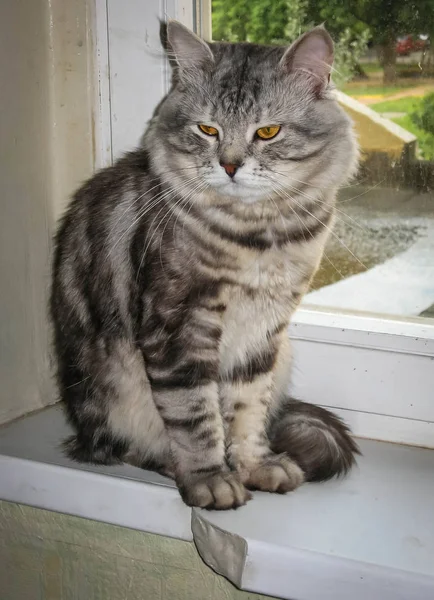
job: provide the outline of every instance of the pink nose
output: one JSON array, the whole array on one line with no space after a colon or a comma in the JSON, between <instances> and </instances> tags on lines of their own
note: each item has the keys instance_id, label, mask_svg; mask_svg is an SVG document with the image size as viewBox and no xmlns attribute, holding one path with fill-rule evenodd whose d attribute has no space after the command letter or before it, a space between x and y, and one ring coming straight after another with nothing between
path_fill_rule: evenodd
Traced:
<instances>
[{"instance_id":1,"label":"pink nose","mask_svg":"<svg viewBox=\"0 0 434 600\"><path fill-rule=\"evenodd\" d=\"M234 164L228 164L220 162L221 167L223 167L229 177L233 178L235 174L238 169L238 165Z\"/></svg>"}]
</instances>

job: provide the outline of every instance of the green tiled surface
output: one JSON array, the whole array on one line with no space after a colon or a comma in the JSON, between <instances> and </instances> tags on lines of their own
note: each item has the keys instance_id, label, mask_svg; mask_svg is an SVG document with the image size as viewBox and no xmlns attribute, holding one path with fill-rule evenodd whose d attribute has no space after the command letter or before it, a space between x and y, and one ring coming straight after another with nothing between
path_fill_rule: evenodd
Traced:
<instances>
[{"instance_id":1,"label":"green tiled surface","mask_svg":"<svg viewBox=\"0 0 434 600\"><path fill-rule=\"evenodd\" d=\"M259 600L267 597L238 590L224 578L218 576L202 562L192 543L164 537L7 502L0 502L0 600Z\"/></svg>"}]
</instances>

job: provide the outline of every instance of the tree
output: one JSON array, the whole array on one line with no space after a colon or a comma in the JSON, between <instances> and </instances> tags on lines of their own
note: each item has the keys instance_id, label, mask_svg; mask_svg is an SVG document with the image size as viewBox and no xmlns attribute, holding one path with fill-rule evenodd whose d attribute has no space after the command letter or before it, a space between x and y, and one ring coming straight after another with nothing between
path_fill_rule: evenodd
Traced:
<instances>
[{"instance_id":1,"label":"tree","mask_svg":"<svg viewBox=\"0 0 434 600\"><path fill-rule=\"evenodd\" d=\"M212 4L213 34L213 39L236 42L241 41L249 41L255 43L278 43L288 41L286 29L289 22L296 23L301 27L306 16L305 11L306 0L213 0Z\"/></svg>"},{"instance_id":2,"label":"tree","mask_svg":"<svg viewBox=\"0 0 434 600\"><path fill-rule=\"evenodd\" d=\"M398 36L410 34L416 35L434 32L434 0L309 0L308 17L317 21L326 21L328 29L332 32L338 31L343 27L348 27L353 31L360 31L369 29L372 41L377 48L384 75L384 83L393 83L396 79L396 42Z\"/></svg>"},{"instance_id":3,"label":"tree","mask_svg":"<svg viewBox=\"0 0 434 600\"><path fill-rule=\"evenodd\" d=\"M377 49L384 72L384 83L394 82L396 78L396 41L398 36L410 34L417 35L422 33L434 35L434 0L213 0L213 32L215 40L240 41L245 40L262 43L279 43L291 41L300 33L313 25L324 22L337 43L336 55L338 71L342 63L341 54L345 49L346 58L344 62L347 68L352 62L353 68L366 40L370 37Z\"/></svg>"},{"instance_id":4,"label":"tree","mask_svg":"<svg viewBox=\"0 0 434 600\"><path fill-rule=\"evenodd\" d=\"M320 22L319 17L319 12L314 12L310 5L315 0L213 0L213 39L225 41L249 41L254 43L277 44L288 44L292 42L302 33ZM357 62L365 50L368 39L368 32L365 26L356 27L354 31L347 26L342 25L333 32L336 43L335 50L335 66L333 78L338 85L349 79L356 70Z\"/></svg>"}]
</instances>

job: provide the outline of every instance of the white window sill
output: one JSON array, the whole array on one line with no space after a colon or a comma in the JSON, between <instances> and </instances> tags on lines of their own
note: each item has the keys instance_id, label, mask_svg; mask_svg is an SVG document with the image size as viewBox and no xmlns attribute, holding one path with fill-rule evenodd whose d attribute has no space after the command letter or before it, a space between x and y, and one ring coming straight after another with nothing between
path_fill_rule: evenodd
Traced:
<instances>
[{"instance_id":1,"label":"white window sill","mask_svg":"<svg viewBox=\"0 0 434 600\"><path fill-rule=\"evenodd\" d=\"M292 494L281 496L256 493L254 500L240 510L221 513L191 510L183 504L172 482L155 474L128 466L102 467L76 465L61 455L60 442L69 433L61 410L57 405L0 428L0 499L11 501L186 540L194 540L201 555L208 564L242 589L292 600L428 600L434 599L434 451L366 440L360 442L364 456L359 461L359 466L346 480L317 485L307 485Z\"/></svg>"}]
</instances>

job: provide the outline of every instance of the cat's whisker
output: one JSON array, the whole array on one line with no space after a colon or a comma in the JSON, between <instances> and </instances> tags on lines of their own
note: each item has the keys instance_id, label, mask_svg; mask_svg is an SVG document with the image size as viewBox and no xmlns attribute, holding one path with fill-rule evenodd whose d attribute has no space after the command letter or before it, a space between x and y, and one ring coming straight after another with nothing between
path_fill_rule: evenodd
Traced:
<instances>
[{"instance_id":1,"label":"cat's whisker","mask_svg":"<svg viewBox=\"0 0 434 600\"><path fill-rule=\"evenodd\" d=\"M167 214L167 212L163 217L159 224L155 229L143 252L139 265L136 276L136 281L137 281L148 249L154 237L158 231L159 226L160 226ZM155 216L150 225L149 230L151 230L153 225L158 217L167 205L163 201L163 205ZM171 196L177 193L181 192L186 188L179 189L181 190L176 190L170 189L166 198L165 199L169 198L170 201ZM200 178L198 176L191 181L195 181Z\"/></svg>"},{"instance_id":2,"label":"cat's whisker","mask_svg":"<svg viewBox=\"0 0 434 600\"><path fill-rule=\"evenodd\" d=\"M106 259L108 259L113 251L118 245L121 241L138 222L144 217L146 213L153 209L156 205L164 201L167 196L173 191L169 187L169 190L165 190L150 200L150 204L145 204L145 206L141 209L136 217L126 230L124 231L115 243L110 249ZM193 182L200 178L200 176L195 176L197 177L192 178L183 186L181 186L181 190ZM164 203L163 206L164 209Z\"/></svg>"},{"instance_id":3,"label":"cat's whisker","mask_svg":"<svg viewBox=\"0 0 434 600\"><path fill-rule=\"evenodd\" d=\"M309 211L291 195L287 194L288 198L294 202L300 209L304 211L311 216L327 230L351 255L366 271L367 267L341 239L329 226L324 223L315 215Z\"/></svg>"},{"instance_id":4,"label":"cat's whisker","mask_svg":"<svg viewBox=\"0 0 434 600\"><path fill-rule=\"evenodd\" d=\"M339 204L342 204L350 202L367 194L381 185L385 180L385 178L382 179L382 180L367 190L357 195L345 200L339 202Z\"/></svg>"},{"instance_id":5,"label":"cat's whisker","mask_svg":"<svg viewBox=\"0 0 434 600\"><path fill-rule=\"evenodd\" d=\"M352 217L340 209L335 206L334 211L341 214L352 222L350 223L341 217L340 219L346 226L351 227L355 229L356 227L362 231L369 234L369 230ZM315 204L326 206L329 206L329 204L323 200L310 195L294 186L295 185L290 185L290 187L294 192L299 194L305 198L311 200ZM285 189L283 185L278 180L272 179L281 185Z\"/></svg>"},{"instance_id":6,"label":"cat's whisker","mask_svg":"<svg viewBox=\"0 0 434 600\"><path fill-rule=\"evenodd\" d=\"M186 218L188 218L193 206L193 203L190 202L190 205L186 214ZM207 182L203 182L205 183L205 187L197 193L201 193L205 191L210 187L208 183ZM183 228L183 232L185 231L186 219L184 219Z\"/></svg>"},{"instance_id":7,"label":"cat's whisker","mask_svg":"<svg viewBox=\"0 0 434 600\"><path fill-rule=\"evenodd\" d=\"M278 206L271 194L269 198L273 203L280 216L282 223L284 231L285 230L287 226L286 226L284 218L281 211Z\"/></svg>"},{"instance_id":8,"label":"cat's whisker","mask_svg":"<svg viewBox=\"0 0 434 600\"><path fill-rule=\"evenodd\" d=\"M323 255L323 256L332 267L339 275L341 279L344 279L345 277L343 273L342 273L328 256L324 250Z\"/></svg>"},{"instance_id":9,"label":"cat's whisker","mask_svg":"<svg viewBox=\"0 0 434 600\"><path fill-rule=\"evenodd\" d=\"M341 213L346 217L354 222L357 227L366 234L370 235L372 234L372 230L362 226L349 215L346 213L334 207L334 210ZM345 226L355 228L353 225L341 217L338 216L336 220L344 224ZM341 273L331 261L329 261L330 263L341 276L344 277ZM387 249L394 246L394 244L389 244L391 245L386 244L383 248ZM317 200L315 201L326 206L327 206L327 203L323 201ZM303 194L308 198L313 200L315 199L307 195ZM324 253L326 260L329 260L325 253ZM297 212L293 211L296 216L298 217ZM296 190L301 193L301 191L294 188Z\"/></svg>"},{"instance_id":10,"label":"cat's whisker","mask_svg":"<svg viewBox=\"0 0 434 600\"><path fill-rule=\"evenodd\" d=\"M114 225L116 226L123 218L127 213L128 211L132 209L135 204L143 197L162 185L161 182L161 177L157 177L149 179L150 182L157 180L158 180L158 184L145 191L144 193L139 195L134 201L128 204L127 208L119 217L116 221ZM152 197L151 200L149 201L152 201ZM194 168L196 167L191 167Z\"/></svg>"},{"instance_id":11,"label":"cat's whisker","mask_svg":"<svg viewBox=\"0 0 434 600\"><path fill-rule=\"evenodd\" d=\"M112 253L125 236L129 233L132 228L142 219L145 214L151 210L158 204L163 200L164 195L165 194L161 193L151 199L150 204L145 204L138 214L129 226L120 236L110 249L107 255L106 259L108 259Z\"/></svg>"},{"instance_id":12,"label":"cat's whisker","mask_svg":"<svg viewBox=\"0 0 434 600\"><path fill-rule=\"evenodd\" d=\"M192 200L196 199L199 195L209 187L205 181L201 184L199 183L193 191L185 198L180 210L178 210L178 214L175 220L173 230L173 235L175 238L176 232L176 228L179 218L182 213L182 208L188 205L188 209L184 217L189 217L188 216L193 206ZM183 227L183 232L185 229L186 218L184 218ZM160 257L161 255L161 245L160 247Z\"/></svg>"},{"instance_id":13,"label":"cat's whisker","mask_svg":"<svg viewBox=\"0 0 434 600\"><path fill-rule=\"evenodd\" d=\"M325 228L329 233L335 237L338 241L351 255L365 270L367 269L366 265L361 261L343 241L331 228L320 220L317 216L312 213L305 207L295 199L292 195L288 193L282 185L278 181L274 180L274 183L278 185L281 189L281 192L277 195L285 194L283 195L292 201L302 210L311 216Z\"/></svg>"},{"instance_id":14,"label":"cat's whisker","mask_svg":"<svg viewBox=\"0 0 434 600\"><path fill-rule=\"evenodd\" d=\"M198 185L186 199L188 201L184 204L188 204L189 206L187 213L187 217L190 212L192 208L193 205L190 199L198 197L199 194L206 190L209 186L207 182L203 180L202 185L198 184ZM181 214L181 211L178 211L178 214L175 221L174 226L174 231L175 233L176 226L179 218ZM183 225L183 231L185 228L185 219Z\"/></svg>"},{"instance_id":15,"label":"cat's whisker","mask_svg":"<svg viewBox=\"0 0 434 600\"><path fill-rule=\"evenodd\" d=\"M178 213L173 226L173 236L175 235L175 231L178 220L181 213L182 207L190 202L191 198L195 197L197 193L204 189L206 185L204 181L199 181L194 188L190 191L186 197L181 196L179 201L174 204L170 211L168 211L168 216L166 224L164 227L160 237L160 241L159 254L161 267L163 268L162 257L161 253L162 249L162 245L164 234L171 217L175 212L178 206L181 205L181 209Z\"/></svg>"},{"instance_id":16,"label":"cat's whisker","mask_svg":"<svg viewBox=\"0 0 434 600\"><path fill-rule=\"evenodd\" d=\"M161 180L162 176L167 175L172 175L176 173L182 173L186 171L190 171L194 169L198 170L196 169L200 168L196 165L189 166L191 167L171 168L170 170L166 171L161 171L160 174L152 178L149 178L149 183L151 183L155 181L159 181L161 184ZM153 188L158 187L158 183L155 187Z\"/></svg>"},{"instance_id":17,"label":"cat's whisker","mask_svg":"<svg viewBox=\"0 0 434 600\"><path fill-rule=\"evenodd\" d=\"M181 194L179 199L168 209L167 213L165 213L156 227L143 253L139 269L140 270L142 264L146 256L148 248L150 247L154 238L158 233L160 228L166 219L166 223L160 235L160 264L163 269L161 253L162 246L162 242L164 237L164 233L170 220L170 218L174 213L179 205L183 205L187 198L191 197L191 191L185 199ZM160 214L160 210L158 214Z\"/></svg>"},{"instance_id":18,"label":"cat's whisker","mask_svg":"<svg viewBox=\"0 0 434 600\"><path fill-rule=\"evenodd\" d=\"M267 170L272 173L279 175L281 175L286 178L290 178L294 181L303 185L305 185L311 188L320 189L334 189L335 186L322 186L314 185L311 183L301 180L295 178L291 172L291 176L290 174L283 172L274 170L268 167L267 166ZM340 189L345 189L353 187L357 187L363 183L368 178L363 178L365 179L359 180L352 184L344 185L340 186Z\"/></svg>"},{"instance_id":19,"label":"cat's whisker","mask_svg":"<svg viewBox=\"0 0 434 600\"><path fill-rule=\"evenodd\" d=\"M167 216L169 211L164 213L162 218L159 223L159 225L155 227L155 229L152 233L151 237L149 241L145 238L146 245L142 254L140 262L137 270L136 279L137 283L140 273L142 267L149 247L158 231L158 229L161 224ZM149 230L151 230L153 225L158 217L166 206L165 203L155 216L150 225ZM174 189L170 193L175 194ZM173 198L169 197L170 201Z\"/></svg>"},{"instance_id":20,"label":"cat's whisker","mask_svg":"<svg viewBox=\"0 0 434 600\"><path fill-rule=\"evenodd\" d=\"M159 254L160 265L163 271L164 267L162 257L162 245L164 237L164 234L170 221L171 216L174 214L178 206L180 205L182 206L186 201L185 197L180 196L180 198L175 202L173 206L171 206L165 215L164 214L155 230L154 234L151 239L151 243L153 238L157 233L165 220L166 222L160 235ZM147 257L146 256L146 250L145 250L143 258Z\"/></svg>"},{"instance_id":21,"label":"cat's whisker","mask_svg":"<svg viewBox=\"0 0 434 600\"><path fill-rule=\"evenodd\" d=\"M306 238L304 231L304 224L301 218L297 213L292 206L289 206L289 207L291 211L297 219L300 224L303 237L306 243L308 241ZM309 233L311 237L311 241L313 242L321 248L322 248L322 245L319 240L317 240L310 230ZM279 196L279 192L277 188L273 188L274 192ZM273 180L275 184L277 182Z\"/></svg>"},{"instance_id":22,"label":"cat's whisker","mask_svg":"<svg viewBox=\"0 0 434 600\"><path fill-rule=\"evenodd\" d=\"M294 209L290 207L291 211L298 220L301 226L302 232L303 237L306 243L308 241L305 234L303 230L303 222L301 218ZM344 276L327 255L325 251L323 251L323 256L338 273L343 280ZM323 245L320 241L316 239L312 232L309 232L311 239L311 243L315 243L322 250ZM277 190L274 191L277 192Z\"/></svg>"},{"instance_id":23,"label":"cat's whisker","mask_svg":"<svg viewBox=\"0 0 434 600\"><path fill-rule=\"evenodd\" d=\"M369 231L349 215L335 206L334 209L337 212L343 215L355 224L353 225L345 221L346 220L341 219L345 224L351 227L357 227L365 233L369 233ZM329 206L329 204L323 200L314 197L309 195L294 186L290 186L295 192L300 194L307 199L308 199L319 205Z\"/></svg>"}]
</instances>

